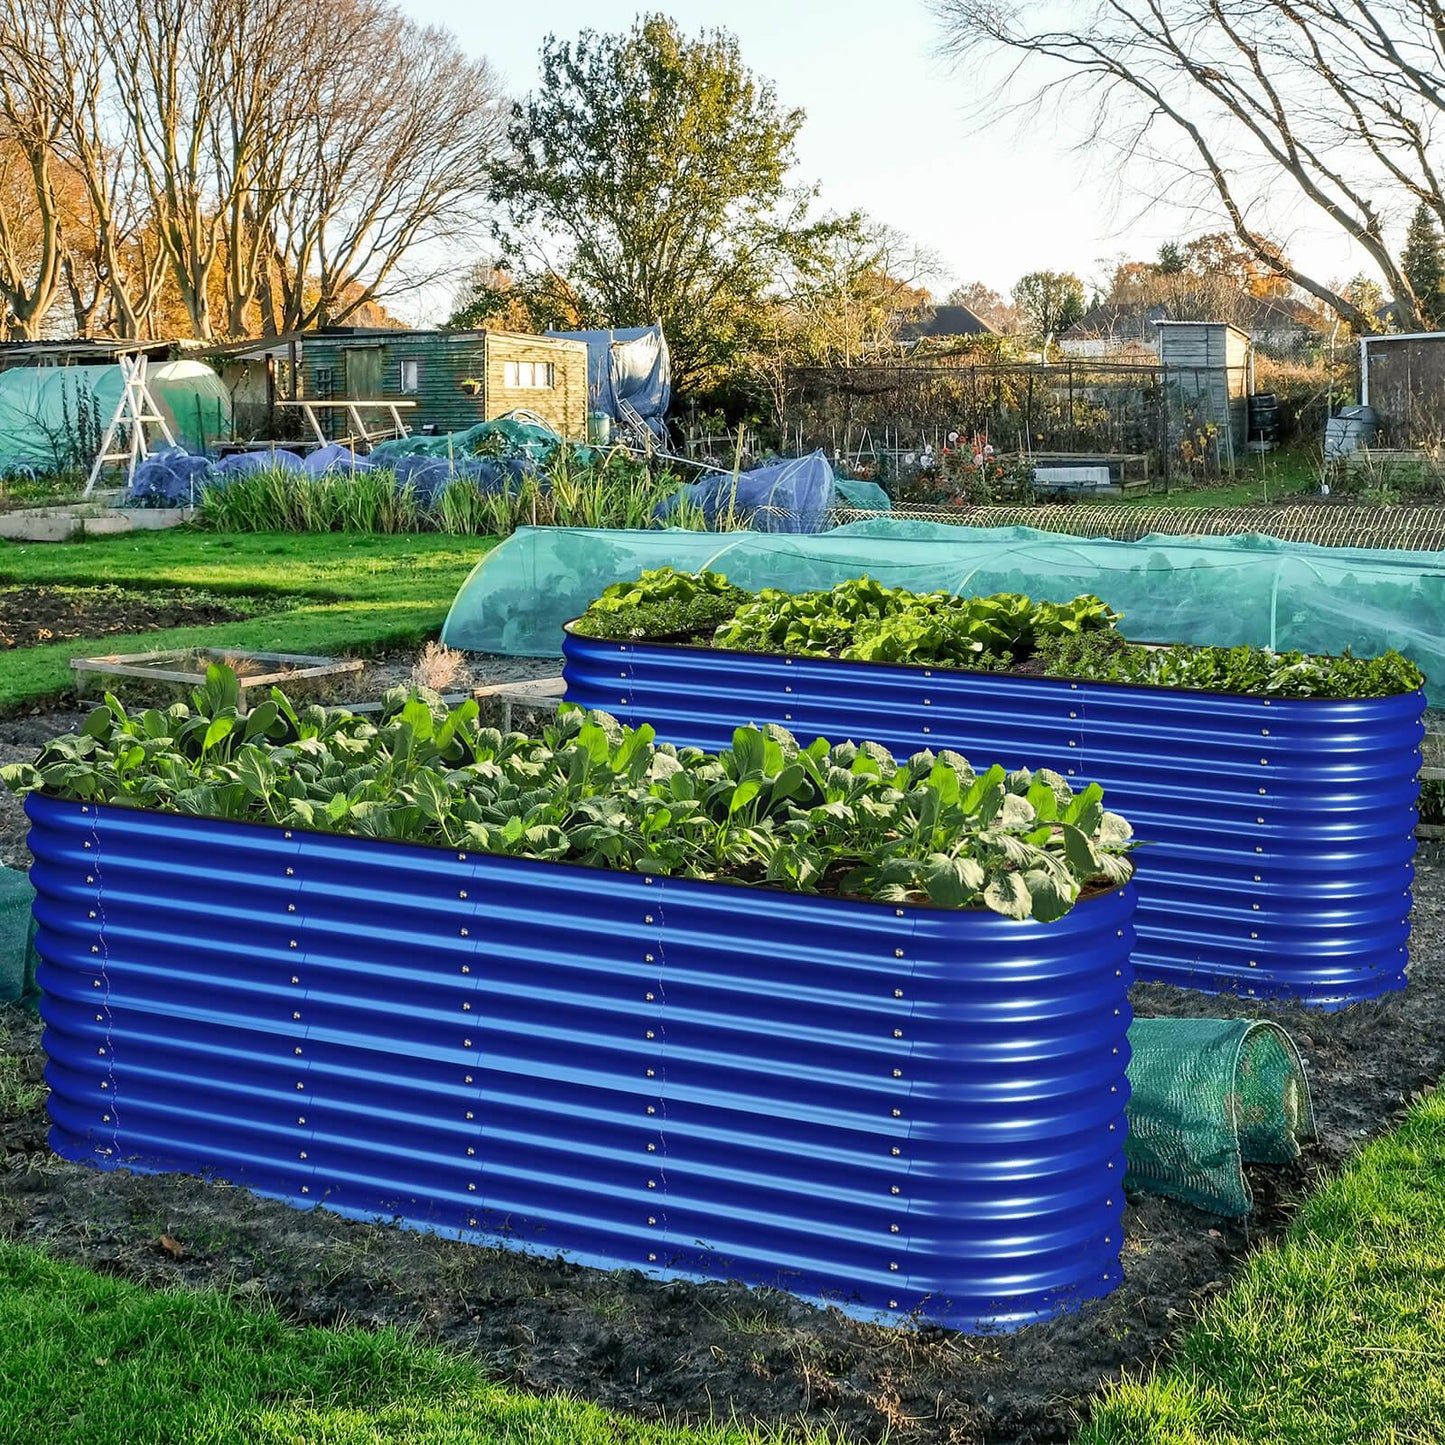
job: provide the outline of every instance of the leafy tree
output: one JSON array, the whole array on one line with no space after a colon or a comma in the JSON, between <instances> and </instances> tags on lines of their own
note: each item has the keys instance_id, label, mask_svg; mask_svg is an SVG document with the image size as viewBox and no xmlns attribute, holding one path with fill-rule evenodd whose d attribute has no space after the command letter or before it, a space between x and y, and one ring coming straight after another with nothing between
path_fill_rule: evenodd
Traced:
<instances>
[{"instance_id":1,"label":"leafy tree","mask_svg":"<svg viewBox=\"0 0 1445 1445\"><path fill-rule=\"evenodd\" d=\"M833 228L808 224L805 211L813 195L787 185L803 112L782 108L771 85L744 67L735 38L719 30L688 39L671 19L645 15L626 33L583 32L574 43L549 36L541 49L541 88L514 107L509 132L511 155L491 168L491 195L500 210L499 240L521 279L549 274L565 278L586 324L625 326L661 322L668 334L678 389L706 386L735 365L756 336L756 319L771 282L784 270L803 264Z\"/></svg>"},{"instance_id":2,"label":"leafy tree","mask_svg":"<svg viewBox=\"0 0 1445 1445\"><path fill-rule=\"evenodd\" d=\"M1428 205L1421 201L1411 220L1401 258L1401 269L1417 301L1421 321L1429 328L1436 328L1445 317L1445 249L1434 213Z\"/></svg>"},{"instance_id":3,"label":"leafy tree","mask_svg":"<svg viewBox=\"0 0 1445 1445\"><path fill-rule=\"evenodd\" d=\"M1040 271L1029 273L1020 279L1013 288L1013 300L1019 314L1021 331L1038 342L1054 338L1083 317L1085 310L1085 290L1082 282L1075 274Z\"/></svg>"}]
</instances>

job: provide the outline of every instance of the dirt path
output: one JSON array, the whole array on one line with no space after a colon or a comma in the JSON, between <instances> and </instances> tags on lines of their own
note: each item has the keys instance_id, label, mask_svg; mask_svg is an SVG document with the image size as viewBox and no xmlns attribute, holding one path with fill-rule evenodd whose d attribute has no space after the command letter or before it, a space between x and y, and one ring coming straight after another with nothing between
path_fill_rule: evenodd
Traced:
<instances>
[{"instance_id":1,"label":"dirt path","mask_svg":"<svg viewBox=\"0 0 1445 1445\"><path fill-rule=\"evenodd\" d=\"M1299 1199L1370 1137L1389 1129L1415 1095L1445 1073L1445 856L1421 857L1415 897L1411 987L1402 993L1335 1014L1233 1003L1155 984L1135 990L1137 1013L1220 1015L1249 1012L1275 1018L1291 1031L1307 1060L1321 1139L1294 1167L1252 1173L1258 1206L1246 1221L1225 1221L1164 1199L1132 1196L1126 1218L1125 1283L1113 1296L1065 1318L1006 1337L968 1338L929 1327L899 1330L857 1322L776 1293L723 1284L662 1283L629 1271L605 1273L291 1209L226 1185L178 1177L104 1173L56 1160L46 1151L44 1111L38 1106L0 1118L0 1235L43 1245L59 1256L142 1281L217 1285L272 1302L297 1321L416 1325L425 1336L480 1355L504 1380L539 1391L564 1389L641 1416L832 1420L856 1440L937 1445L1066 1440L1099 1383L1147 1364L1229 1278L1249 1249L1279 1233ZM26 1079L39 1080L42 1062L39 1021L13 1011L0 1017L0 1044ZM78 722L77 713L0 722L0 762L29 755L37 742ZM0 794L0 860L24 864L23 815ZM483 661L479 680L547 675L556 665L519 659ZM406 672L396 661L371 669L376 688ZM182 1244L180 1258L161 1247L162 1234Z\"/></svg>"}]
</instances>

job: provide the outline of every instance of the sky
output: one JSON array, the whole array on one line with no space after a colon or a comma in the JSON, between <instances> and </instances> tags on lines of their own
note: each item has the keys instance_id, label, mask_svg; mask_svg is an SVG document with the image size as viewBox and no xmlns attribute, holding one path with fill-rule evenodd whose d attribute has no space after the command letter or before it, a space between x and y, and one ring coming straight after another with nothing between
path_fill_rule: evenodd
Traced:
<instances>
[{"instance_id":1,"label":"sky","mask_svg":"<svg viewBox=\"0 0 1445 1445\"><path fill-rule=\"evenodd\" d=\"M940 257L943 273L928 284L937 297L956 284L981 280L1005 296L1022 274L1041 269L1073 271L1090 284L1107 280L1117 259L1153 259L1161 242L1220 228L1207 219L1160 211L1140 217L1137 200L1120 201L1105 162L1081 155L1050 120L1021 133L1013 122L979 133L964 113L982 78L954 71L938 54L938 29L920 0L653 0L688 33L721 26L737 36L744 64L774 82L781 104L806 110L797 145L797 181L820 184L823 208L843 212L859 209L905 233ZM628 30L640 8L623 0L547 0L546 4L458 5L455 0L399 0L405 14L452 30L466 50L490 60L510 93L523 94L538 84L538 52L548 32L570 38L583 29ZM1342 241L1302 223L1285 237L1291 255L1329 276L1346 276L1361 268Z\"/></svg>"}]
</instances>

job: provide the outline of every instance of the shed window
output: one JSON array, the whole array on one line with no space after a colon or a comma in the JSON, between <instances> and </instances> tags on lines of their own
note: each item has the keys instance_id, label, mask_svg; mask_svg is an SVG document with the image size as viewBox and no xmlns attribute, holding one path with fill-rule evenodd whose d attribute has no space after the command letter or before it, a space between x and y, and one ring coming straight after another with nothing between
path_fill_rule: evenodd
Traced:
<instances>
[{"instance_id":1,"label":"shed window","mask_svg":"<svg viewBox=\"0 0 1445 1445\"><path fill-rule=\"evenodd\" d=\"M401 359L400 366L400 392L405 395L413 395L419 393L420 365L419 359Z\"/></svg>"},{"instance_id":2,"label":"shed window","mask_svg":"<svg viewBox=\"0 0 1445 1445\"><path fill-rule=\"evenodd\" d=\"M504 363L504 386L510 389L551 389L555 386L554 371L554 364L549 362L530 362L508 361Z\"/></svg>"}]
</instances>

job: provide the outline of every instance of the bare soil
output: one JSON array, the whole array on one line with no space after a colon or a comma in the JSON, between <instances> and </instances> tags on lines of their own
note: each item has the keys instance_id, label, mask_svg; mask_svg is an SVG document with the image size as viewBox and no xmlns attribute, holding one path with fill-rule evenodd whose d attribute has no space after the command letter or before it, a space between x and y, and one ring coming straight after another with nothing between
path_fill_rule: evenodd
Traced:
<instances>
[{"instance_id":1,"label":"bare soil","mask_svg":"<svg viewBox=\"0 0 1445 1445\"><path fill-rule=\"evenodd\" d=\"M1207 1300L1224 1287L1249 1251L1280 1234L1301 1200L1370 1138L1387 1131L1445 1069L1445 853L1422 854L1416 882L1410 987L1385 999L1328 1014L1140 984L1133 995L1139 1015L1264 1016L1289 1029L1305 1058L1316 1105L1319 1139L1294 1166L1250 1171L1257 1207L1247 1220L1226 1220L1156 1196L1131 1195L1126 1215L1125 1282L1112 1296L1053 1322L1005 1336L969 1337L926 1326L898 1329L858 1322L780 1294L731 1284L659 1282L632 1271L604 1272L341 1219L321 1209L305 1214L224 1184L182 1177L105 1173L58 1160L47 1152L44 1109L0 1109L0 1236L41 1245L55 1255L144 1282L212 1285L271 1302L298 1322L416 1326L425 1338L477 1355L500 1379L539 1393L563 1389L643 1417L833 1423L854 1441L939 1445L1067 1440L1102 1383L1154 1363ZM0 1056L8 1052L28 1080L42 1078L41 1025L31 1014L0 1012ZM0 762L30 756L39 743L81 721L78 712L0 722ZM550 675L555 662L472 658L474 683ZM0 861L25 866L24 820L13 800L0 793ZM363 686L375 692L407 675L405 658L370 666ZM183 1248L179 1258L161 1242L163 1234Z\"/></svg>"},{"instance_id":2,"label":"bare soil","mask_svg":"<svg viewBox=\"0 0 1445 1445\"><path fill-rule=\"evenodd\" d=\"M0 649L24 648L46 643L138 633L155 629L236 621L286 606L285 598L226 597L189 589L139 590L113 586L83 587L28 586L0 588Z\"/></svg>"}]
</instances>

